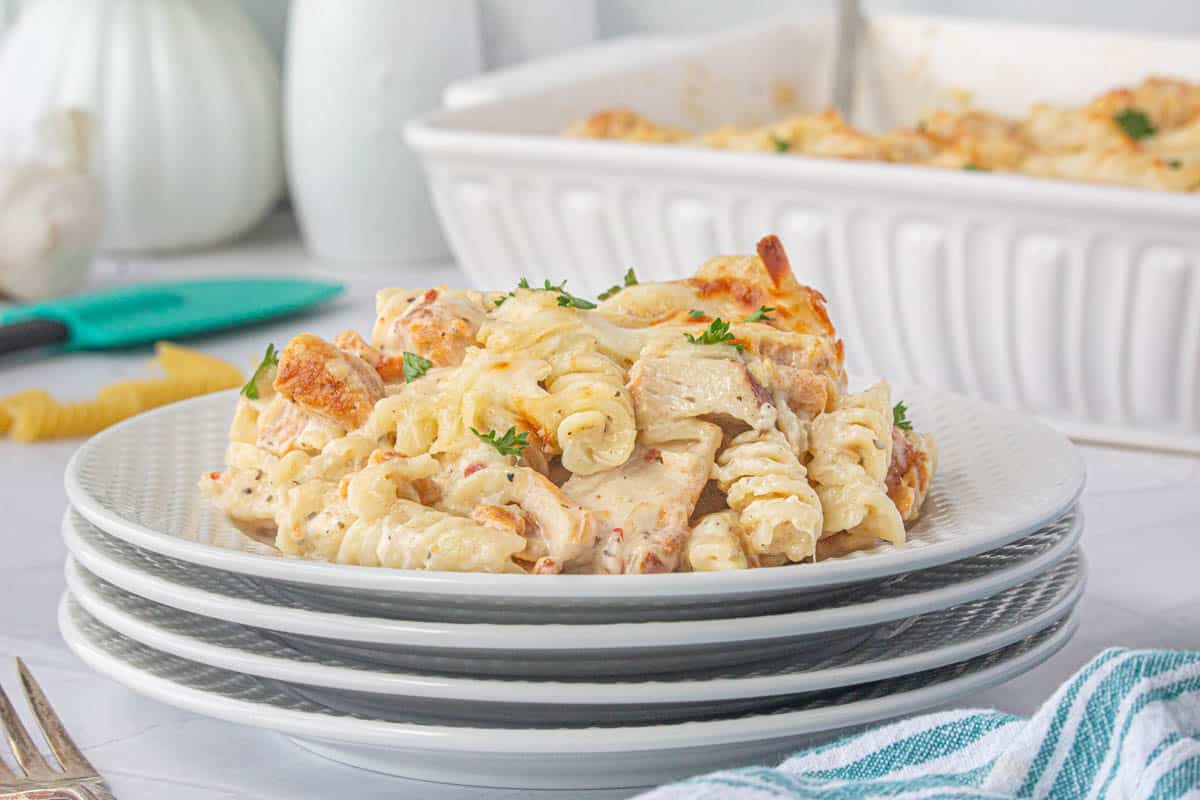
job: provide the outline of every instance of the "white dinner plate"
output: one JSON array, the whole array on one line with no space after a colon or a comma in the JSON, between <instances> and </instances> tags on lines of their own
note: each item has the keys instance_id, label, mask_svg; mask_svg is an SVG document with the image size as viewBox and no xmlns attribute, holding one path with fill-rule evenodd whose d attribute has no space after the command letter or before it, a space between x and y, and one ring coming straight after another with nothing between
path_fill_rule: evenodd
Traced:
<instances>
[{"instance_id":1,"label":"white dinner plate","mask_svg":"<svg viewBox=\"0 0 1200 800\"><path fill-rule=\"evenodd\" d=\"M382 602L390 608L469 608L509 614L582 606L613 607L616 620L630 607L705 606L719 617L728 601L749 595L788 595L863 582L955 561L1005 545L1061 517L1074 503L1084 484L1084 463L1067 438L1023 414L939 391L913 387L894 392L910 406L916 425L938 436L940 468L922 515L903 546L884 545L821 562L758 570L650 575L527 575L429 572L347 566L281 556L273 547L242 535L196 488L202 472L221 468L236 394L231 392L205 396L148 412L99 433L80 448L67 467L65 482L69 500L84 517L107 532L145 549L210 568L309 587L318 599L334 596L343 604L368 603L367 610L378 615Z\"/></svg>"},{"instance_id":2,"label":"white dinner plate","mask_svg":"<svg viewBox=\"0 0 1200 800\"><path fill-rule=\"evenodd\" d=\"M1077 510L1056 523L998 550L875 584L828 605L790 613L738 618L574 625L459 623L396 620L321 611L245 576L202 567L140 549L106 534L69 511L62 528L68 549L84 568L118 587L163 604L208 617L270 630L303 650L348 661L430 671L499 677L582 678L688 671L765 660L805 649L832 652L860 643L880 624L894 627L910 617L991 596L1046 571L1071 553L1082 531L1082 514Z\"/></svg>"},{"instance_id":3,"label":"white dinner plate","mask_svg":"<svg viewBox=\"0 0 1200 800\"><path fill-rule=\"evenodd\" d=\"M197 663L142 645L101 624L65 595L59 610L60 629L68 647L93 668L137 692L187 711L285 733L309 750L346 764L414 778L473 785L543 788L628 787L650 785L717 768L774 759L816 737L827 738L834 731L913 713L1003 682L1036 666L1061 648L1075 631L1074 616L1029 638L979 658L908 676L798 698L794 704L763 714L748 714L665 725L618 725L575 728L535 728L420 724L369 719L333 711L297 695L278 682Z\"/></svg>"},{"instance_id":4,"label":"white dinner plate","mask_svg":"<svg viewBox=\"0 0 1200 800\"><path fill-rule=\"evenodd\" d=\"M519 722L532 726L681 721L788 703L792 696L911 674L980 656L1031 636L1069 615L1082 593L1086 577L1082 556L1077 553L1045 573L992 597L921 616L887 636L875 636L847 652L832 654L807 650L790 657L748 667L714 670L681 680L570 682L484 679L386 671L350 666L331 659L315 658L255 628L216 620L165 606L121 590L67 560L67 585L73 598L94 618L126 637L167 653L209 665L295 684L297 692L331 708L392 720L424 716L475 723Z\"/></svg>"}]
</instances>

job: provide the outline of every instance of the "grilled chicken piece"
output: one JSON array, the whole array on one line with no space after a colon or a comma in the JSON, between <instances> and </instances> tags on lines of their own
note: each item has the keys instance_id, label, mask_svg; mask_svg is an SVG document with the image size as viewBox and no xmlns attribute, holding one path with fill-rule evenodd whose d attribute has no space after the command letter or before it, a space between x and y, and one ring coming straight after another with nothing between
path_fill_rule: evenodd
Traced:
<instances>
[{"instance_id":1,"label":"grilled chicken piece","mask_svg":"<svg viewBox=\"0 0 1200 800\"><path fill-rule=\"evenodd\" d=\"M277 456L282 456L290 450L308 422L309 417L307 413L281 395L276 394L258 417L256 446Z\"/></svg>"},{"instance_id":2,"label":"grilled chicken piece","mask_svg":"<svg viewBox=\"0 0 1200 800\"><path fill-rule=\"evenodd\" d=\"M657 426L644 433L631 458L621 467L586 476L575 475L563 485L563 493L583 507L602 512L606 517L612 532L598 543L594 565L595 571L614 573L647 573L676 571L686 546L689 534L688 520L708 480L715 454L722 438L721 428L711 423L690 419Z\"/></svg>"},{"instance_id":3,"label":"grilled chicken piece","mask_svg":"<svg viewBox=\"0 0 1200 800\"><path fill-rule=\"evenodd\" d=\"M440 478L443 494L438 507L451 512L466 515L483 525L512 531L526 537L527 547L517 557L523 561L539 563L534 572L557 572L585 556L590 556L600 526L596 517L573 502L548 478L531 468L493 460L489 462L487 454L469 452L460 460L450 465Z\"/></svg>"},{"instance_id":4,"label":"grilled chicken piece","mask_svg":"<svg viewBox=\"0 0 1200 800\"><path fill-rule=\"evenodd\" d=\"M437 287L426 291L394 289L381 290L377 295L376 305L377 315L371 343L385 358L400 359L404 352L411 352L430 360L436 366L455 366L461 363L468 347L476 345L476 335L487 314L481 293L452 290Z\"/></svg>"},{"instance_id":5,"label":"grilled chicken piece","mask_svg":"<svg viewBox=\"0 0 1200 800\"><path fill-rule=\"evenodd\" d=\"M354 430L366 422L375 403L385 395L384 384L378 373L359 356L342 350L312 334L300 334L289 341L280 354L277 375L274 384L275 390L302 409L341 425L346 430Z\"/></svg>"},{"instance_id":6,"label":"grilled chicken piece","mask_svg":"<svg viewBox=\"0 0 1200 800\"><path fill-rule=\"evenodd\" d=\"M629 388L635 404L635 413L639 420L667 420L703 417L726 421L732 419L753 427L761 427L764 420L763 407L770 398L753 378L740 360L720 358L700 358L669 354L663 357L641 359L635 363L629 374Z\"/></svg>"},{"instance_id":7,"label":"grilled chicken piece","mask_svg":"<svg viewBox=\"0 0 1200 800\"><path fill-rule=\"evenodd\" d=\"M892 436L893 444L892 457L886 479L888 494L905 522L916 519L927 494L937 465L937 449L932 435L893 427Z\"/></svg>"}]
</instances>

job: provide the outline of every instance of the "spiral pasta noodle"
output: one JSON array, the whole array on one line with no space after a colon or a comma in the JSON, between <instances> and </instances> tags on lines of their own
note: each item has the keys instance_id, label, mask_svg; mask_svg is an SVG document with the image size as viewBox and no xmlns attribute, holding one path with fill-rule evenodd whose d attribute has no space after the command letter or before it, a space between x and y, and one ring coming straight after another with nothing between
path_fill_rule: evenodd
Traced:
<instances>
[{"instance_id":1,"label":"spiral pasta noodle","mask_svg":"<svg viewBox=\"0 0 1200 800\"><path fill-rule=\"evenodd\" d=\"M757 555L783 555L791 562L799 562L812 557L823 526L822 504L807 479L806 471L781 432L773 428L762 431L750 430L737 436L718 456L714 475L720 488L726 492L728 506L738 513L740 530L751 552Z\"/></svg>"},{"instance_id":2,"label":"spiral pasta noodle","mask_svg":"<svg viewBox=\"0 0 1200 800\"><path fill-rule=\"evenodd\" d=\"M860 395L841 397L835 410L818 416L811 425L809 470L825 513L824 532L829 533L848 531L862 533L898 544L905 540L904 524L897 509L887 494L885 480L892 453L892 418L887 383L880 383Z\"/></svg>"},{"instance_id":3,"label":"spiral pasta noodle","mask_svg":"<svg viewBox=\"0 0 1200 800\"><path fill-rule=\"evenodd\" d=\"M512 557L525 548L525 539L516 533L486 527L466 518L433 509L409 500L398 500L386 516L372 520L360 519L350 526L342 540L335 559L338 563L409 569L490 572L506 572L521 571L512 563Z\"/></svg>"},{"instance_id":4,"label":"spiral pasta noodle","mask_svg":"<svg viewBox=\"0 0 1200 800\"><path fill-rule=\"evenodd\" d=\"M244 379L241 371L224 361L191 349L165 342L156 344L155 362L167 376L160 379L137 379L117 381L102 388L94 400L60 404L48 392L34 390L23 392L0 399L0 433L6 432L15 440L25 442L49 439L87 436L144 411L173 402L241 385Z\"/></svg>"},{"instance_id":5,"label":"spiral pasta noodle","mask_svg":"<svg viewBox=\"0 0 1200 800\"><path fill-rule=\"evenodd\" d=\"M637 430L632 399L625 385L623 369L606 356L593 350L582 349L550 357L550 374L546 380L547 396L526 400L518 397L517 407L539 422L540 427L552 433L550 444L561 451L563 466L572 473L587 475L620 465L628 459L636 444Z\"/></svg>"}]
</instances>

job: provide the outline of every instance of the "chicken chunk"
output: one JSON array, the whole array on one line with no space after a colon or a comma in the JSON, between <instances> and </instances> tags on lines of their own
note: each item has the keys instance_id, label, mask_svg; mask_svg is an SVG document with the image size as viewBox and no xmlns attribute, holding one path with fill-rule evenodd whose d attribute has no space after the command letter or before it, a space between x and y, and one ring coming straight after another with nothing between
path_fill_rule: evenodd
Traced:
<instances>
[{"instance_id":1,"label":"chicken chunk","mask_svg":"<svg viewBox=\"0 0 1200 800\"><path fill-rule=\"evenodd\" d=\"M582 507L604 513L612 532L599 540L595 555L594 571L613 573L651 573L676 571L686 547L689 535L688 521L707 482L722 433L718 426L700 420L690 419L658 426L643 435L631 458L620 467L587 476L575 475L564 484L562 492Z\"/></svg>"},{"instance_id":2,"label":"chicken chunk","mask_svg":"<svg viewBox=\"0 0 1200 800\"><path fill-rule=\"evenodd\" d=\"M669 354L664 357L640 359L630 371L629 388L634 401L636 417L640 420L665 420L703 417L724 420L736 420L752 427L760 427L763 419L763 406L770 400L759 384L755 382L740 359L698 358Z\"/></svg>"},{"instance_id":3,"label":"chicken chunk","mask_svg":"<svg viewBox=\"0 0 1200 800\"><path fill-rule=\"evenodd\" d=\"M937 465L937 450L932 435L893 427L892 436L893 444L892 457L886 477L888 495L899 511L902 519L906 522L916 519L927 494Z\"/></svg>"},{"instance_id":4,"label":"chicken chunk","mask_svg":"<svg viewBox=\"0 0 1200 800\"><path fill-rule=\"evenodd\" d=\"M439 479L444 493L438 507L451 512L466 515L484 526L511 531L526 537L526 549L516 557L523 561L536 562L534 573L559 572L582 557L590 555L599 530L596 515L580 507L544 475L528 467L511 464L506 461L487 461L484 454L466 453L463 458L449 465Z\"/></svg>"},{"instance_id":5,"label":"chicken chunk","mask_svg":"<svg viewBox=\"0 0 1200 800\"><path fill-rule=\"evenodd\" d=\"M384 384L378 373L359 356L342 350L312 334L301 334L289 341L280 354L277 375L274 384L275 390L302 409L339 424L346 430L354 430L366 422L374 405L385 396Z\"/></svg>"},{"instance_id":6,"label":"chicken chunk","mask_svg":"<svg viewBox=\"0 0 1200 800\"><path fill-rule=\"evenodd\" d=\"M432 361L435 366L455 366L461 363L468 347L475 346L477 333L486 316L483 296L477 292L456 291L438 287L426 291L386 289L377 294L377 314L371 344L385 357L401 358L404 352L410 352Z\"/></svg>"}]
</instances>

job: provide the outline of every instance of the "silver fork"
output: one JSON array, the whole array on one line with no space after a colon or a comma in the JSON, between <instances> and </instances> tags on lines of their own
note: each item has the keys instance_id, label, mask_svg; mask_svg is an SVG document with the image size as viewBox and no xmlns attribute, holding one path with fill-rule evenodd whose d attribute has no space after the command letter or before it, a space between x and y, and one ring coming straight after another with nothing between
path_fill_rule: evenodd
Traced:
<instances>
[{"instance_id":1,"label":"silver fork","mask_svg":"<svg viewBox=\"0 0 1200 800\"><path fill-rule=\"evenodd\" d=\"M22 660L17 657L16 664L27 700L61 769L54 769L40 753L4 691L0 686L0 722L22 775L13 770L0 759L0 800L114 800L112 793L91 763L87 760L66 732L61 721Z\"/></svg>"}]
</instances>

